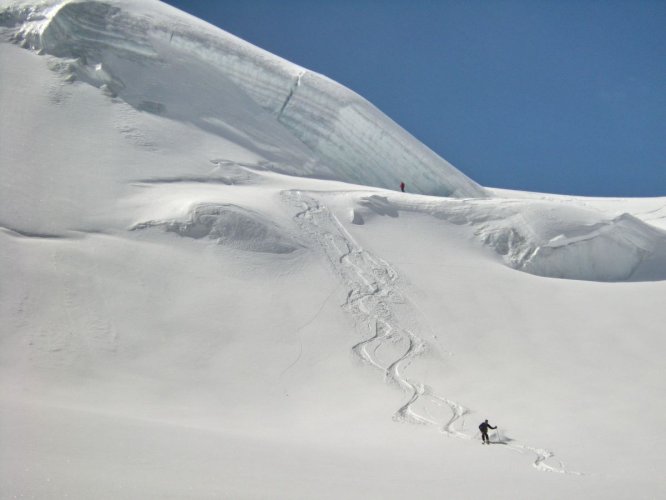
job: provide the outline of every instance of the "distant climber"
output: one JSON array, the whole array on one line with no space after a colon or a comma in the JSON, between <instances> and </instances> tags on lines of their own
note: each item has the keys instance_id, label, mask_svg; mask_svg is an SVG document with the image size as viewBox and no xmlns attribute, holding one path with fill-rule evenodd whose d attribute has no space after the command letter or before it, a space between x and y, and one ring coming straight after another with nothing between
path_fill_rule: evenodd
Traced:
<instances>
[{"instance_id":1,"label":"distant climber","mask_svg":"<svg viewBox=\"0 0 666 500\"><path fill-rule=\"evenodd\" d=\"M490 444L490 441L488 435L488 429L497 429L496 425L495 427L494 427L489 424L487 419L479 425L479 430L481 431L482 439L482 444Z\"/></svg>"},{"instance_id":2,"label":"distant climber","mask_svg":"<svg viewBox=\"0 0 666 500\"><path fill-rule=\"evenodd\" d=\"M403 182L400 183L400 188L403 193L405 190L405 183Z\"/></svg>"}]
</instances>

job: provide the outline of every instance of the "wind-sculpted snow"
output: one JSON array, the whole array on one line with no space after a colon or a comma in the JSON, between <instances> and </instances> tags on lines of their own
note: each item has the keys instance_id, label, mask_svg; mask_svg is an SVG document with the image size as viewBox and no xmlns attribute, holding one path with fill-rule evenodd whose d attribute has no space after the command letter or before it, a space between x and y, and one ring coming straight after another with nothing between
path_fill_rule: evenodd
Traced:
<instances>
[{"instance_id":1,"label":"wind-sculpted snow","mask_svg":"<svg viewBox=\"0 0 666 500\"><path fill-rule=\"evenodd\" d=\"M548 201L524 200L451 200L422 204L391 201L384 196L372 195L360 199L352 217L352 223L363 224L372 215L398 216L400 210L424 212L452 223L472 227L477 238L501 255L506 264L513 268L540 276L595 281L653 281L666 279L666 232L650 225L627 213L610 218L605 214L588 208Z\"/></svg>"},{"instance_id":2,"label":"wind-sculpted snow","mask_svg":"<svg viewBox=\"0 0 666 500\"><path fill-rule=\"evenodd\" d=\"M358 94L323 76L297 66L165 5L117 0L113 1L27 2L11 4L0 11L0 24L14 41L25 47L61 58L69 64L69 80L80 80L102 88L109 96L117 96L138 109L183 121L190 121L207 130L222 134L221 122L229 118L229 110L221 109L218 101L224 94L233 93L229 88L230 81L236 88L237 100L247 99L246 107L257 107L309 152L312 161L299 161L282 148L282 161L274 164L276 170L332 178L348 182L394 189L404 180L411 192L460 197L486 197L486 191L413 137ZM299 172L290 171L286 165L298 163ZM151 8L143 12L144 3Z\"/></svg>"},{"instance_id":3,"label":"wind-sculpted snow","mask_svg":"<svg viewBox=\"0 0 666 500\"><path fill-rule=\"evenodd\" d=\"M132 228L136 230L154 227L162 227L168 232L172 232L185 237L197 239L207 238L215 240L218 244L241 250L281 254L290 253L298 249L299 245L288 238L284 231L260 214L251 211L234 205L206 204L200 204L191 209L188 217L184 220L150 221L138 224Z\"/></svg>"}]
</instances>

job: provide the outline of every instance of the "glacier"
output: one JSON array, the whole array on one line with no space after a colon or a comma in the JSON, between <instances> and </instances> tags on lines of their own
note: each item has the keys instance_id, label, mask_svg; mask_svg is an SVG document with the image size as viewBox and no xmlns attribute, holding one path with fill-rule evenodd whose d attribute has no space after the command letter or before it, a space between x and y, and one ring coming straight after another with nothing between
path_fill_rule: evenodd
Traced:
<instances>
[{"instance_id":1,"label":"glacier","mask_svg":"<svg viewBox=\"0 0 666 500\"><path fill-rule=\"evenodd\" d=\"M297 176L334 180L351 184L396 190L402 180L410 192L444 197L449 200L435 216L472 225L477 239L497 252L509 267L541 276L596 281L610 281L664 279L664 233L643 217L595 209L592 201L575 213L557 200L525 201L503 199L490 189L477 184L410 135L361 96L326 77L279 58L232 35L156 1L22 0L7 3L0 11L0 37L46 57L48 66L64 86L52 92L49 98L56 103L67 99L66 86L82 83L96 89L113 102L127 104L139 114L190 126L237 146L249 160L209 157L208 161L217 166L215 173L195 172L175 166L169 174L161 167L138 179L144 182L230 182L226 176L233 165ZM160 149L143 128L122 117L116 127L126 139L146 152ZM159 222L160 227L176 227L192 216L191 207L176 220ZM13 228L19 232L49 234L35 223ZM356 224L364 219L362 203L356 212ZM125 181L138 180L128 171ZM133 221L137 227L150 221ZM569 236L582 231L585 237ZM461 204L453 199L470 200Z\"/></svg>"},{"instance_id":2,"label":"glacier","mask_svg":"<svg viewBox=\"0 0 666 500\"><path fill-rule=\"evenodd\" d=\"M181 120L194 120L202 128L216 130L217 122L229 115L215 105L217 89L228 91L227 80L239 88L237 100L247 96L302 143L314 156L294 169L295 157L273 157L272 169L292 174L311 175L354 183L393 189L403 180L412 192L454 197L486 197L485 190L413 137L361 96L324 76L302 68L193 18L183 23L184 14L158 2L109 2L80 0L76 1L14 3L0 13L0 24L13 41L25 47L69 61L68 78L90 83L142 110ZM189 75L185 83L182 78L174 75Z\"/></svg>"}]
</instances>

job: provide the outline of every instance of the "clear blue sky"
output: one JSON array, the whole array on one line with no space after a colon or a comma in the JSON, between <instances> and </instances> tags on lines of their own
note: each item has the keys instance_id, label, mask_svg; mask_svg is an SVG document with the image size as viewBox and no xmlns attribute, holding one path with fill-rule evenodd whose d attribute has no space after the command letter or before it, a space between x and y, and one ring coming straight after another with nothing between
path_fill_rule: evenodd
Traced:
<instances>
[{"instance_id":1,"label":"clear blue sky","mask_svg":"<svg viewBox=\"0 0 666 500\"><path fill-rule=\"evenodd\" d=\"M666 0L326 0L168 0L167 2L275 54L334 79L365 97L424 143L482 185L532 191L597 196L666 196Z\"/></svg>"}]
</instances>

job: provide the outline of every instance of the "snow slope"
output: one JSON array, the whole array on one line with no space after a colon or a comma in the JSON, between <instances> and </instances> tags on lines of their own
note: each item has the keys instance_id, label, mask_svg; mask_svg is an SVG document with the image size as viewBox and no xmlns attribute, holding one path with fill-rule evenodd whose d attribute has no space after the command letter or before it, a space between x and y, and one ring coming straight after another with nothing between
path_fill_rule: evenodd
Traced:
<instances>
[{"instance_id":1,"label":"snow slope","mask_svg":"<svg viewBox=\"0 0 666 500\"><path fill-rule=\"evenodd\" d=\"M0 12L0 386L0 498L56 498L535 498L658 498L664 496L661 414L665 387L662 364L666 257L666 198L605 200L502 191L478 187L352 92L155 1L2 2ZM486 417L499 426L493 446L480 447L476 425ZM404 179L411 193L389 191Z\"/></svg>"}]
</instances>

